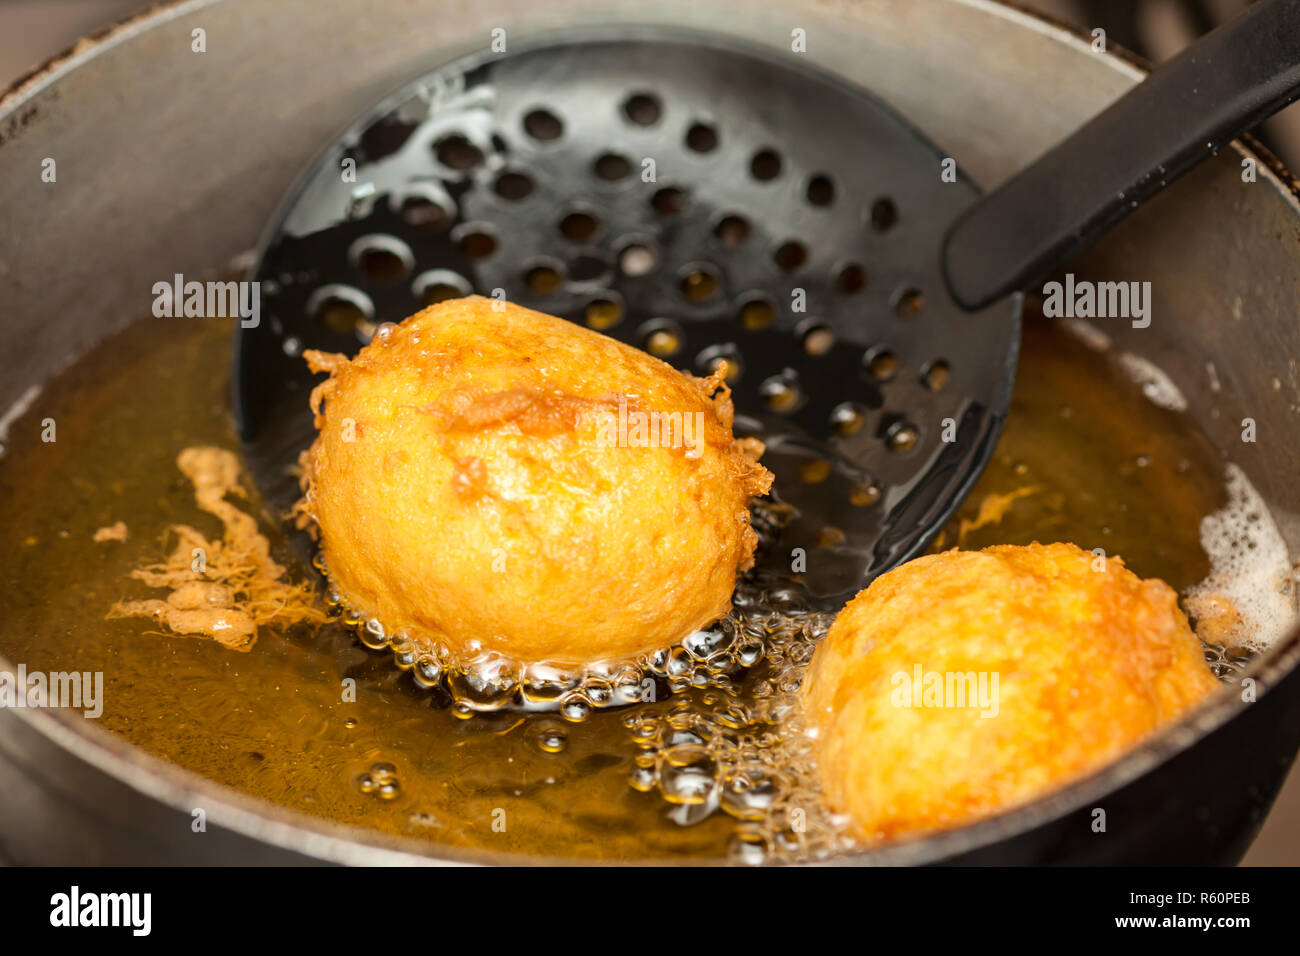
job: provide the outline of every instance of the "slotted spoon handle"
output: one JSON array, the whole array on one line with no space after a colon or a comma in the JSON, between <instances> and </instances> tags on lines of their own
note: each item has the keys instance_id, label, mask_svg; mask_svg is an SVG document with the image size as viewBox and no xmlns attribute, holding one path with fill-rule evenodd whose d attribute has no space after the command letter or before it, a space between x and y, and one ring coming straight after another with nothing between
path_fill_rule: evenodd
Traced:
<instances>
[{"instance_id":1,"label":"slotted spoon handle","mask_svg":"<svg viewBox=\"0 0 1300 956\"><path fill-rule=\"evenodd\" d=\"M1085 248L1137 207L1210 154L1300 96L1300 0L1263 0L1229 23L1212 32L1151 73L1148 78L1039 159L969 208L951 225L943 244L943 271L952 296L964 309L977 310L1049 276L1063 261Z\"/></svg>"}]
</instances>

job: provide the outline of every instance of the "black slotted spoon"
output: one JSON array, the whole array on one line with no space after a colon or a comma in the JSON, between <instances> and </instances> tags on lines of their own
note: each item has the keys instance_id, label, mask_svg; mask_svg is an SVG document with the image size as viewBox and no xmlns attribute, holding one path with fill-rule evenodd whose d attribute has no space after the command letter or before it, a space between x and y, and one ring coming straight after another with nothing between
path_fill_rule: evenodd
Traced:
<instances>
[{"instance_id":1,"label":"black slotted spoon","mask_svg":"<svg viewBox=\"0 0 1300 956\"><path fill-rule=\"evenodd\" d=\"M314 436L306 401L312 378L299 354L305 347L355 354L382 321L399 321L432 301L472 293L498 296L596 328L699 375L727 361L740 433L761 437L786 522L761 562L788 575L797 548L806 552L800 577L815 604L835 609L877 575L920 552L978 479L994 448L1009 402L1018 346L1021 297L990 305L1045 273L1169 179L1295 95L1297 78L1276 79L1300 57L1300 2L1273 0L1201 42L1195 50L1255 56L1250 77L1201 79L1213 106L1205 116L1183 101L1176 122L1142 138L1145 112L1177 98L1208 69L1185 53L1044 159L983 201L969 180L941 180L942 152L872 96L802 62L707 35L652 30L570 31L504 54L479 53L443 67L391 96L328 148L284 207L261 249L254 276L263 286L263 322L237 335L234 403L255 475L273 505L287 507L298 492L288 468ZM1070 181L1076 154L1096 163L1078 190L1042 192L1044 182ZM1282 19L1293 27L1288 41L1274 38Z\"/></svg>"}]
</instances>

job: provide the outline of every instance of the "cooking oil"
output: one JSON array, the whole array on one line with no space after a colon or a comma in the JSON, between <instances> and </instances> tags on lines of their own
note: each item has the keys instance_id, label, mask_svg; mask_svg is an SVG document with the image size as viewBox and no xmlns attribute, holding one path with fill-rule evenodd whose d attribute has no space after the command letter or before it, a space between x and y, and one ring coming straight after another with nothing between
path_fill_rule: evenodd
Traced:
<instances>
[{"instance_id":1,"label":"cooking oil","mask_svg":"<svg viewBox=\"0 0 1300 956\"><path fill-rule=\"evenodd\" d=\"M638 703L619 707L572 706L542 713L504 706L486 714L461 705L436 675L395 666L387 639L338 620L263 632L251 653L235 654L210 641L160 633L148 621L105 618L115 602L152 596L129 572L161 557L170 525L188 523L209 536L221 533L217 520L196 508L192 489L174 465L181 450L198 445L239 448L228 411L230 320L136 323L46 384L12 425L0 467L0 575L9 601L0 652L29 669L99 671L105 676L103 728L212 781L300 813L425 842L428 847L573 859L766 861L828 856L845 847L841 830L821 806L794 699L800 676L832 617L801 607L797 582L753 575L740 583L734 614L657 662L648 694L637 676ZM1211 572L1199 529L1225 502L1225 465L1187 417L1151 401L1114 356L1087 347L1056 323L1029 318L1010 417L994 459L974 492L943 531L938 548L1061 540L1123 556L1131 570L1187 593ZM261 525L292 580L321 580L288 544L280 515L260 513ZM1224 645L1209 651L1222 675L1245 659L1242 650ZM42 421L57 422L57 440L42 442ZM119 522L127 531L96 539L96 532ZM755 527L780 520L759 510ZM613 673L609 689L632 677Z\"/></svg>"}]
</instances>

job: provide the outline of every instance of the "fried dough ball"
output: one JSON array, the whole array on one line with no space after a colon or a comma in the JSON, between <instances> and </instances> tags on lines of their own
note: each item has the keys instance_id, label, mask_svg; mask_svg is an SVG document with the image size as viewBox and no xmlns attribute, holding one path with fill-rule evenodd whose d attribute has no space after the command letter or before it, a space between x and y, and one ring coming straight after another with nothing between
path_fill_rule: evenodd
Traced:
<instances>
[{"instance_id":1,"label":"fried dough ball","mask_svg":"<svg viewBox=\"0 0 1300 956\"><path fill-rule=\"evenodd\" d=\"M304 458L305 511L318 528L329 575L349 606L424 645L441 642L461 658L491 651L518 662L543 661L572 664L629 659L672 645L728 612L737 573L751 566L756 537L749 523L748 502L769 488L773 476L756 462L763 445L732 437L733 408L723 378L695 379L632 347L552 316L476 296L436 305L379 332L352 362L339 355L306 352L311 368L331 375L311 396L319 435Z\"/></svg>"},{"instance_id":2,"label":"fried dough ball","mask_svg":"<svg viewBox=\"0 0 1300 956\"><path fill-rule=\"evenodd\" d=\"M1140 580L1116 557L1101 559L1070 544L990 547L978 552L953 550L915 559L878 578L840 613L810 664L802 690L807 719L817 735L823 793L834 811L847 814L858 837L873 842L965 824L1026 802L1106 764L1219 688L1171 588L1160 580Z\"/></svg>"}]
</instances>

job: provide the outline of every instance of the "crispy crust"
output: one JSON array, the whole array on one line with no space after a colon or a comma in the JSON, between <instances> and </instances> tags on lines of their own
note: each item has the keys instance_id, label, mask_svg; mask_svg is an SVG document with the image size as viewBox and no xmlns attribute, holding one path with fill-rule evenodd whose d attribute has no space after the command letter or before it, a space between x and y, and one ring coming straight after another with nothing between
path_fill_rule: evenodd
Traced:
<instances>
[{"instance_id":1,"label":"crispy crust","mask_svg":"<svg viewBox=\"0 0 1300 956\"><path fill-rule=\"evenodd\" d=\"M1092 554L1068 544L993 547L979 552L950 551L913 560L876 580L842 611L811 663L802 694L809 722L819 736L821 781L831 807L850 816L857 835L871 842L961 825L1025 802L1105 764L1203 700L1219 686L1170 586L1158 580L1141 580L1112 555L1101 565ZM935 706L910 696L918 665L925 674L998 674L995 714L984 718L977 707Z\"/></svg>"},{"instance_id":2,"label":"crispy crust","mask_svg":"<svg viewBox=\"0 0 1300 956\"><path fill-rule=\"evenodd\" d=\"M631 347L551 316L477 297L440 303L376 337L354 360L313 351L304 354L313 369L330 375L310 396L319 435L303 462L304 514L317 526L331 579L349 605L424 644L440 643L463 655L492 650L520 662L543 660L573 663L629 659L672 644L727 612L737 571L750 566L756 539L748 521L748 501L769 488L772 475L756 461L762 445L733 439L731 395L720 377L694 379ZM702 427L695 456L682 433L679 447L629 447L612 441L620 415L638 411L689 416Z\"/></svg>"}]
</instances>

